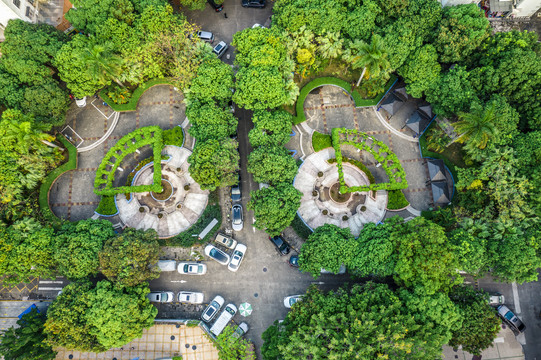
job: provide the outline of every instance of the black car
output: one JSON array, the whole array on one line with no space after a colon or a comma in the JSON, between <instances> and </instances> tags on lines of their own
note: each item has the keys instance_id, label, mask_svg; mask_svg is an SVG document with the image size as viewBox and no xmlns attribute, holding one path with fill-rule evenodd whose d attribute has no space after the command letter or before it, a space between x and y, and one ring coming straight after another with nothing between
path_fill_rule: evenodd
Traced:
<instances>
[{"instance_id":1,"label":"black car","mask_svg":"<svg viewBox=\"0 0 541 360\"><path fill-rule=\"evenodd\" d=\"M231 187L231 199L233 202L237 202L240 201L242 196L241 191L241 183L240 176L238 176L238 184Z\"/></svg>"},{"instance_id":2,"label":"black car","mask_svg":"<svg viewBox=\"0 0 541 360\"><path fill-rule=\"evenodd\" d=\"M279 253L281 256L289 254L289 253L291 249L289 244L280 236L276 236L274 237L269 237L270 240L276 248Z\"/></svg>"},{"instance_id":3,"label":"black car","mask_svg":"<svg viewBox=\"0 0 541 360\"><path fill-rule=\"evenodd\" d=\"M263 8L264 8L266 4L266 0L242 0L242 6L244 7Z\"/></svg>"},{"instance_id":4,"label":"black car","mask_svg":"<svg viewBox=\"0 0 541 360\"><path fill-rule=\"evenodd\" d=\"M223 10L223 5L221 4L219 5L214 2L214 0L207 0L207 1L209 4L210 5L214 8L216 12L219 12Z\"/></svg>"},{"instance_id":5,"label":"black car","mask_svg":"<svg viewBox=\"0 0 541 360\"><path fill-rule=\"evenodd\" d=\"M288 263L291 267L298 268L300 266L298 260L299 262L299 256L297 255L292 255L289 260Z\"/></svg>"}]
</instances>

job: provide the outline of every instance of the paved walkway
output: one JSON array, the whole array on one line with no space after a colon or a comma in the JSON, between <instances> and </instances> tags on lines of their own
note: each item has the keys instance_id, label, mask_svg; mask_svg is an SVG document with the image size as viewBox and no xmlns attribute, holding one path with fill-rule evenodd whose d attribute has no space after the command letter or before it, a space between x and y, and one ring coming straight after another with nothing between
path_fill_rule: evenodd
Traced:
<instances>
[{"instance_id":1,"label":"paved walkway","mask_svg":"<svg viewBox=\"0 0 541 360\"><path fill-rule=\"evenodd\" d=\"M144 360L167 358L180 355L185 360L218 360L218 351L211 340L209 340L204 332L199 326L191 327L184 325L164 324L156 323L152 328L143 331L142 337L136 339L120 348L111 349L102 353L96 353L62 350L64 349L56 349L58 353L55 360L105 359L109 360L111 359L126 360L138 358Z\"/></svg>"},{"instance_id":2,"label":"paved walkway","mask_svg":"<svg viewBox=\"0 0 541 360\"><path fill-rule=\"evenodd\" d=\"M334 86L324 86L316 89L307 96L304 106L307 121L293 127L296 134L285 147L297 150L299 157L305 160L314 152L312 147L311 138L314 131L329 134L334 127L344 127L364 132L387 144L400 160L405 171L409 187L403 191L413 210L406 218L417 216L418 211L430 208L433 201L430 186L426 183L429 179L428 170L425 159L421 158L418 141L410 137L406 129L396 129L392 131L381 122L375 107L356 108L348 94ZM376 168L376 160L367 152L359 152L344 147L348 157L361 161L368 167L378 182L386 181L386 176L381 168ZM396 136L397 131L406 136Z\"/></svg>"},{"instance_id":3,"label":"paved walkway","mask_svg":"<svg viewBox=\"0 0 541 360\"><path fill-rule=\"evenodd\" d=\"M176 235L192 226L197 220L207 205L209 192L201 190L199 186L191 177L188 170L189 166L186 160L193 153L187 149L174 146L166 146L161 153L171 157L167 160L162 160L162 178L170 184L172 188L171 196L164 200L159 200L150 192L132 194L133 197L128 200L125 194L119 194L116 198L116 203L119 210L119 216L123 223L129 227L146 230L151 228L155 230L160 238L166 238ZM153 183L153 163L149 163L138 172L133 180L133 185L149 185ZM184 186L190 186L187 191Z\"/></svg>"},{"instance_id":4,"label":"paved walkway","mask_svg":"<svg viewBox=\"0 0 541 360\"><path fill-rule=\"evenodd\" d=\"M334 149L328 148L311 155L305 159L295 179L294 186L303 194L298 212L302 219L313 229L328 223L344 228L349 228L352 234L357 237L362 229L363 225L369 222L377 223L385 217L385 208L387 204L387 191L378 191L374 198L370 192L360 192L351 194L342 202L335 201L330 193L334 184L338 184L338 172L336 164L329 164L327 160L335 157ZM344 180L348 186L358 186L369 185L369 181L366 175L356 167L347 163L343 163Z\"/></svg>"},{"instance_id":5,"label":"paved walkway","mask_svg":"<svg viewBox=\"0 0 541 360\"><path fill-rule=\"evenodd\" d=\"M111 130L115 113L111 108L92 98L88 99L86 107L78 109L74 104L67 115L67 124L72 130L68 130L74 139L82 139L82 144L78 141L74 141L80 148L101 142L94 148L86 152L78 153L78 168L65 173L58 178L52 186L50 192L50 204L52 211L58 216L73 221L89 218L93 216L100 199L93 191L94 180L97 168L108 150L123 136L132 131L139 128L152 125L157 125L164 129L169 129L182 123L185 119L185 107L182 94L174 90L172 86L160 85L147 90L140 99L136 111L120 113L115 127ZM143 154L135 154L133 161L139 162L145 158Z\"/></svg>"}]
</instances>

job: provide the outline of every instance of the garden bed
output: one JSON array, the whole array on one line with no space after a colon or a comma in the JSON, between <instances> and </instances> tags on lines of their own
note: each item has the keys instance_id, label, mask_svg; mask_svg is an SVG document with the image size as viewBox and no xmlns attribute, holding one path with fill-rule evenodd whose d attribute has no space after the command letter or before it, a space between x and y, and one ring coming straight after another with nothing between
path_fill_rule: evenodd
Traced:
<instances>
[{"instance_id":1,"label":"garden bed","mask_svg":"<svg viewBox=\"0 0 541 360\"><path fill-rule=\"evenodd\" d=\"M316 131L314 131L312 135L312 146L314 151L317 152L324 149L332 146L331 136L327 134L323 134Z\"/></svg>"},{"instance_id":2,"label":"garden bed","mask_svg":"<svg viewBox=\"0 0 541 360\"><path fill-rule=\"evenodd\" d=\"M113 110L119 112L134 111L136 110L139 99L143 94L147 90L152 87L158 85L174 85L172 79L161 78L163 79L153 79L143 83L138 86L132 93L128 103L122 104L117 104L107 95L108 87L103 89L99 92L99 95L103 101L107 103Z\"/></svg>"}]
</instances>

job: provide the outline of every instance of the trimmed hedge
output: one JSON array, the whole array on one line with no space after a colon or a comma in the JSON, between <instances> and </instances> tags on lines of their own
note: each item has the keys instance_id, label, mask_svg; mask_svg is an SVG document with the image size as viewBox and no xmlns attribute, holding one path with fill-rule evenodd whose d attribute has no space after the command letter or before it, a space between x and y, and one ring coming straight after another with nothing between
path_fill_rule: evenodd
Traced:
<instances>
[{"instance_id":1,"label":"trimmed hedge","mask_svg":"<svg viewBox=\"0 0 541 360\"><path fill-rule=\"evenodd\" d=\"M118 212L118 210L116 206L114 196L102 196L99 204L95 212L101 215L108 216L116 215Z\"/></svg>"},{"instance_id":2,"label":"trimmed hedge","mask_svg":"<svg viewBox=\"0 0 541 360\"><path fill-rule=\"evenodd\" d=\"M362 132L356 130L341 128L332 128L332 143L334 148L339 176L340 188L340 193L360 192L372 190L394 190L407 188L408 185L405 172L402 167L398 158L389 148L386 144ZM382 166L386 173L389 179L388 183L371 184L367 186L346 187L344 179L342 166L343 158L340 148L341 144L351 145L359 149L370 152L374 157ZM340 135L346 135L346 140L340 141ZM371 140L372 145L367 145L366 140ZM377 151L372 147L378 146Z\"/></svg>"},{"instance_id":3,"label":"trimmed hedge","mask_svg":"<svg viewBox=\"0 0 541 360\"><path fill-rule=\"evenodd\" d=\"M51 210L49 206L48 196L50 188L57 178L65 172L72 170L77 168L77 148L62 135L56 138L58 139L68 151L68 161L49 173L41 184L39 194L39 203L41 211L44 217L54 222L57 218Z\"/></svg>"},{"instance_id":4,"label":"trimmed hedge","mask_svg":"<svg viewBox=\"0 0 541 360\"><path fill-rule=\"evenodd\" d=\"M136 110L139 99L145 91L154 86L159 85L174 85L172 79L162 78L164 79L153 79L146 82L142 83L134 90L128 103L124 104L116 104L107 94L108 88L102 89L99 93L99 95L103 101L104 101L115 111L119 112L134 111Z\"/></svg>"},{"instance_id":5,"label":"trimmed hedge","mask_svg":"<svg viewBox=\"0 0 541 360\"><path fill-rule=\"evenodd\" d=\"M304 112L304 103L307 96L313 89L326 85L333 85L343 88L352 98L356 107L371 106L376 106L397 80L397 78L393 73L384 90L380 95L370 99L363 99L357 91L352 91L351 84L343 80L333 77L325 77L317 78L305 85L301 90L295 106L296 114L293 120L296 125L306 120Z\"/></svg>"},{"instance_id":6,"label":"trimmed hedge","mask_svg":"<svg viewBox=\"0 0 541 360\"><path fill-rule=\"evenodd\" d=\"M327 134L323 134L316 131L314 131L312 135L312 146L315 152L317 152L324 149L332 146L331 136Z\"/></svg>"},{"instance_id":7,"label":"trimmed hedge","mask_svg":"<svg viewBox=\"0 0 541 360\"><path fill-rule=\"evenodd\" d=\"M290 225L297 234L297 235L306 240L307 240L310 235L312 234L312 230L305 224L299 216L300 215L296 214L295 217Z\"/></svg>"},{"instance_id":8,"label":"trimmed hedge","mask_svg":"<svg viewBox=\"0 0 541 360\"><path fill-rule=\"evenodd\" d=\"M161 185L161 152L163 148L162 131L159 126L150 126L138 129L124 136L109 150L97 169L94 185L94 192L98 195L115 195L120 193L139 192L146 192L150 191L159 192L162 190ZM154 162L153 185L126 186L113 187L114 174L125 156L132 153L137 149L152 144L153 146L153 156ZM116 160L111 161L112 157ZM111 169L107 170L108 165Z\"/></svg>"},{"instance_id":9,"label":"trimmed hedge","mask_svg":"<svg viewBox=\"0 0 541 360\"><path fill-rule=\"evenodd\" d=\"M375 184L376 182L374 177L370 170L361 162L356 160L345 157L342 157L342 162L347 162L355 166L365 173L367 176L370 183L371 184ZM332 158L327 160L328 163L332 164L337 162L336 158Z\"/></svg>"},{"instance_id":10,"label":"trimmed hedge","mask_svg":"<svg viewBox=\"0 0 541 360\"><path fill-rule=\"evenodd\" d=\"M187 230L173 237L165 239L160 239L159 241L161 246L173 246L190 247L197 244L202 244L207 242L214 237L221 225L222 221L222 215L220 207L218 204L211 204L206 207L198 221ZM219 221L208 234L203 239L199 239L198 236L215 217Z\"/></svg>"},{"instance_id":11,"label":"trimmed hedge","mask_svg":"<svg viewBox=\"0 0 541 360\"><path fill-rule=\"evenodd\" d=\"M402 209L408 206L410 204L409 203L401 190L392 190L388 192L388 200L387 209L390 210L395 210Z\"/></svg>"}]
</instances>

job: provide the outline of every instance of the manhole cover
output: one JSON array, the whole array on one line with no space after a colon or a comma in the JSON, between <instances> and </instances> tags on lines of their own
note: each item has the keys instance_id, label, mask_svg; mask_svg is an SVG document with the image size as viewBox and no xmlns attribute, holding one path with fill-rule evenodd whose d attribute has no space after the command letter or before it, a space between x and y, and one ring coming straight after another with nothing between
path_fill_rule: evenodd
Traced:
<instances>
[{"instance_id":1,"label":"manhole cover","mask_svg":"<svg viewBox=\"0 0 541 360\"><path fill-rule=\"evenodd\" d=\"M175 336L172 336L170 337L172 341L173 340L175 339Z\"/></svg>"},{"instance_id":2,"label":"manhole cover","mask_svg":"<svg viewBox=\"0 0 541 360\"><path fill-rule=\"evenodd\" d=\"M73 359L73 355L71 353L68 357L69 359Z\"/></svg>"},{"instance_id":3,"label":"manhole cover","mask_svg":"<svg viewBox=\"0 0 541 360\"><path fill-rule=\"evenodd\" d=\"M258 293L254 293L254 297L258 298L256 297L258 297Z\"/></svg>"},{"instance_id":4,"label":"manhole cover","mask_svg":"<svg viewBox=\"0 0 541 360\"><path fill-rule=\"evenodd\" d=\"M197 348L198 347L194 345L193 347L192 345L192 350L196 350Z\"/></svg>"},{"instance_id":5,"label":"manhole cover","mask_svg":"<svg viewBox=\"0 0 541 360\"><path fill-rule=\"evenodd\" d=\"M177 323L176 328L180 328L180 324L178 324Z\"/></svg>"},{"instance_id":6,"label":"manhole cover","mask_svg":"<svg viewBox=\"0 0 541 360\"><path fill-rule=\"evenodd\" d=\"M191 346L188 344L186 344L185 347L188 348Z\"/></svg>"},{"instance_id":7,"label":"manhole cover","mask_svg":"<svg viewBox=\"0 0 541 360\"><path fill-rule=\"evenodd\" d=\"M268 269L265 267L263 268L263 272L267 272Z\"/></svg>"}]
</instances>

